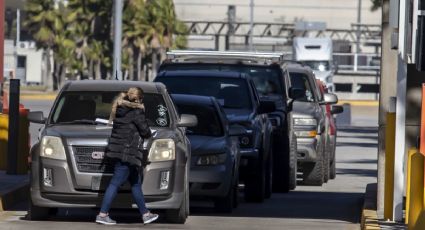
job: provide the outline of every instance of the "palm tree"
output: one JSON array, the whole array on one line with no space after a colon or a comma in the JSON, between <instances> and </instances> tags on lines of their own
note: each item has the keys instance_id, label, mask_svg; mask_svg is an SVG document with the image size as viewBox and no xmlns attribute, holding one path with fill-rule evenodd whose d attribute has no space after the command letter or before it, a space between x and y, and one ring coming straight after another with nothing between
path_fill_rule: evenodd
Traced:
<instances>
[{"instance_id":1,"label":"palm tree","mask_svg":"<svg viewBox=\"0 0 425 230\"><path fill-rule=\"evenodd\" d=\"M45 62L45 69L43 73L43 82L47 87L48 90L53 90L53 85L51 73L51 52L54 45L55 35L55 22L57 22L57 15L54 8L54 0L28 0L25 6L25 10L27 15L27 19L24 23L24 25L32 35L35 41L37 49L43 49L43 59Z\"/></svg>"},{"instance_id":2,"label":"palm tree","mask_svg":"<svg viewBox=\"0 0 425 230\"><path fill-rule=\"evenodd\" d=\"M146 42L147 35L149 28L149 23L147 19L148 14L147 10L145 6L145 0L129 0L124 8L123 21L123 40L124 52L123 57L126 57L128 64L127 68L126 68L129 73L130 79L134 80L138 80L142 79L142 62L143 58L146 54L147 40Z\"/></svg>"},{"instance_id":3,"label":"palm tree","mask_svg":"<svg viewBox=\"0 0 425 230\"><path fill-rule=\"evenodd\" d=\"M81 63L76 66L81 78L105 78L106 74L104 70L111 67L110 51L112 46L112 42L110 34L111 26L111 17L112 1L88 0L69 0L68 7L71 12L72 17L72 22L70 28L77 43L76 52L76 57Z\"/></svg>"},{"instance_id":4,"label":"palm tree","mask_svg":"<svg viewBox=\"0 0 425 230\"><path fill-rule=\"evenodd\" d=\"M187 34L187 29L184 24L179 21L176 16L175 11L174 4L172 0L147 0L147 6L149 14L150 29L148 31L147 35L147 39L149 42L151 50L152 68L153 78L156 73L159 66L159 60L164 59L165 55L165 51L174 46L173 36L178 34L178 47L182 48L186 46L186 41L183 37Z\"/></svg>"},{"instance_id":5,"label":"palm tree","mask_svg":"<svg viewBox=\"0 0 425 230\"><path fill-rule=\"evenodd\" d=\"M372 4L371 11L375 11L381 8L382 6L382 1L384 0L371 0L372 2Z\"/></svg>"}]
</instances>

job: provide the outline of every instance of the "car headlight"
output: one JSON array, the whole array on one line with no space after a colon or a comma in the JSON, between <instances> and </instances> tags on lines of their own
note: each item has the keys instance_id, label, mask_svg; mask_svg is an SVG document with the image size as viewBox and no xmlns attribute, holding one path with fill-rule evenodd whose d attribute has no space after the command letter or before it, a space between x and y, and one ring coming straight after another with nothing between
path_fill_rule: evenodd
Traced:
<instances>
[{"instance_id":1,"label":"car headlight","mask_svg":"<svg viewBox=\"0 0 425 230\"><path fill-rule=\"evenodd\" d=\"M215 155L210 155L200 156L197 161L196 164L196 165L201 166L207 166L223 164L225 162L226 158L226 154L213 154Z\"/></svg>"},{"instance_id":2,"label":"car headlight","mask_svg":"<svg viewBox=\"0 0 425 230\"><path fill-rule=\"evenodd\" d=\"M60 137L48 136L44 136L42 139L40 156L42 157L60 160L66 160L66 156L64 146Z\"/></svg>"},{"instance_id":3,"label":"car headlight","mask_svg":"<svg viewBox=\"0 0 425 230\"><path fill-rule=\"evenodd\" d=\"M316 119L308 118L295 118L294 121L294 125L307 126L317 126L317 122Z\"/></svg>"},{"instance_id":4,"label":"car headlight","mask_svg":"<svg viewBox=\"0 0 425 230\"><path fill-rule=\"evenodd\" d=\"M175 144L173 140L171 139L157 139L159 140L154 140L150 149L149 152L148 158L150 162L167 161L176 159L175 158Z\"/></svg>"},{"instance_id":5,"label":"car headlight","mask_svg":"<svg viewBox=\"0 0 425 230\"><path fill-rule=\"evenodd\" d=\"M239 141L240 147L246 148L251 147L252 147L253 143L253 138L252 134L248 135L245 135L239 136Z\"/></svg>"},{"instance_id":6,"label":"car headlight","mask_svg":"<svg viewBox=\"0 0 425 230\"><path fill-rule=\"evenodd\" d=\"M297 137L316 137L317 133L317 130L312 130L310 131L296 131L294 132Z\"/></svg>"}]
</instances>

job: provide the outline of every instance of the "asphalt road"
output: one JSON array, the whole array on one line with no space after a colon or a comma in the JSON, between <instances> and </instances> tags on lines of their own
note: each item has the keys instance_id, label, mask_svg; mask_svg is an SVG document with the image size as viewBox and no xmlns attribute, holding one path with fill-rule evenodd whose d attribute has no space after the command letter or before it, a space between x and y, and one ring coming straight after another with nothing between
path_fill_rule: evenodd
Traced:
<instances>
[{"instance_id":1,"label":"asphalt road","mask_svg":"<svg viewBox=\"0 0 425 230\"><path fill-rule=\"evenodd\" d=\"M159 222L151 225L143 226L137 212L132 210L123 211L117 210L112 210L111 216L120 223L107 229L134 229L138 228L151 229L242 229L295 229L318 229L328 230L335 229L359 229L359 223L363 194L368 183L376 182L377 144L377 127L371 127L377 123L377 107L351 108L351 124L356 124L355 128L347 123L341 124L338 133L337 156L337 178L320 187L306 186L298 186L296 190L286 194L274 194L262 204L248 203L243 202L241 193L241 204L232 214L226 215L215 213L209 203L191 203L191 215L185 225L172 225ZM105 227L93 223L97 210L84 209L70 210L62 209L57 216L51 218L47 221L41 222L32 222L25 220L25 203L23 202L13 210L0 213L0 230L24 229L41 230L52 228L64 230L91 229L104 229ZM49 102L28 101L23 103L31 109L48 111ZM358 115L362 122L355 122ZM33 126L32 132L36 130ZM344 120L344 116L339 119Z\"/></svg>"}]
</instances>

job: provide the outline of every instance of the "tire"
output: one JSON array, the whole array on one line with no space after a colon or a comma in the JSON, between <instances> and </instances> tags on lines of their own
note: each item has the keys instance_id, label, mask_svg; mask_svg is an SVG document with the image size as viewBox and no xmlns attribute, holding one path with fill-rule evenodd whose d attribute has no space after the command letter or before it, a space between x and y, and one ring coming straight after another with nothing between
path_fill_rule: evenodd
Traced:
<instances>
[{"instance_id":1,"label":"tire","mask_svg":"<svg viewBox=\"0 0 425 230\"><path fill-rule=\"evenodd\" d=\"M324 159L324 164L323 162L324 168L324 183L327 183L329 181L330 175L330 162L331 164L330 157L330 146L326 145L325 144Z\"/></svg>"},{"instance_id":2,"label":"tire","mask_svg":"<svg viewBox=\"0 0 425 230\"><path fill-rule=\"evenodd\" d=\"M180 206L179 209L175 209L167 210L166 213L166 220L171 223L180 224L184 224L189 214L189 199L188 180L188 170L186 167L186 173L184 181L185 182L185 186L184 197Z\"/></svg>"},{"instance_id":3,"label":"tire","mask_svg":"<svg viewBox=\"0 0 425 230\"><path fill-rule=\"evenodd\" d=\"M275 142L274 147L276 151L274 155L273 164L273 192L282 193L286 193L296 188L297 166L297 158L296 160L297 152L297 148L296 137L292 134L290 138L280 135Z\"/></svg>"},{"instance_id":4,"label":"tire","mask_svg":"<svg viewBox=\"0 0 425 230\"><path fill-rule=\"evenodd\" d=\"M332 146L332 151L333 151L331 155L332 156L330 166L330 179L335 179L336 177L336 159L335 155L336 151L336 146L334 146L336 145Z\"/></svg>"},{"instance_id":5,"label":"tire","mask_svg":"<svg viewBox=\"0 0 425 230\"><path fill-rule=\"evenodd\" d=\"M255 165L257 165L257 169L255 173L247 175L246 174L244 182L245 184L244 194L246 202L253 202L260 203L264 201L265 195L265 188L266 172L264 168L264 164L256 161L252 161L248 164L250 164L252 168Z\"/></svg>"},{"instance_id":6,"label":"tire","mask_svg":"<svg viewBox=\"0 0 425 230\"><path fill-rule=\"evenodd\" d=\"M234 192L233 197L234 195L233 202L233 208L237 208L239 205L239 185L237 182L235 185Z\"/></svg>"},{"instance_id":7,"label":"tire","mask_svg":"<svg viewBox=\"0 0 425 230\"><path fill-rule=\"evenodd\" d=\"M30 199L29 204L29 208L27 216L27 219L31 221L36 221L45 220L49 218L50 214L56 214L57 210L57 209L48 208L36 206L32 203L31 198Z\"/></svg>"},{"instance_id":8,"label":"tire","mask_svg":"<svg viewBox=\"0 0 425 230\"><path fill-rule=\"evenodd\" d=\"M330 170L330 179L335 179L336 177L336 163L334 158L332 162L331 161Z\"/></svg>"},{"instance_id":9,"label":"tire","mask_svg":"<svg viewBox=\"0 0 425 230\"><path fill-rule=\"evenodd\" d=\"M228 192L226 196L222 198L217 198L214 203L215 210L218 212L225 213L231 213L233 209L234 205L234 201L235 195L234 197L235 191L235 187L236 186L232 185Z\"/></svg>"},{"instance_id":10,"label":"tire","mask_svg":"<svg viewBox=\"0 0 425 230\"><path fill-rule=\"evenodd\" d=\"M270 144L269 156L267 162L266 170L265 193L265 198L267 199L271 197L273 189L273 158L271 149L271 145Z\"/></svg>"},{"instance_id":11,"label":"tire","mask_svg":"<svg viewBox=\"0 0 425 230\"><path fill-rule=\"evenodd\" d=\"M296 188L297 184L297 143L295 134L292 134L292 137L290 141L289 162L290 162L289 165L290 169L289 174L288 186L290 190L294 190Z\"/></svg>"},{"instance_id":12,"label":"tire","mask_svg":"<svg viewBox=\"0 0 425 230\"><path fill-rule=\"evenodd\" d=\"M317 153L317 158L315 163L307 163L303 164L303 170L304 168L303 177L303 184L307 185L311 185L320 186L324 183L324 155L325 155L323 147L320 147L318 152Z\"/></svg>"},{"instance_id":13,"label":"tire","mask_svg":"<svg viewBox=\"0 0 425 230\"><path fill-rule=\"evenodd\" d=\"M239 174L238 169L234 169L237 171L235 177L234 187L233 196L234 196L233 199L233 208L237 208L239 205Z\"/></svg>"}]
</instances>

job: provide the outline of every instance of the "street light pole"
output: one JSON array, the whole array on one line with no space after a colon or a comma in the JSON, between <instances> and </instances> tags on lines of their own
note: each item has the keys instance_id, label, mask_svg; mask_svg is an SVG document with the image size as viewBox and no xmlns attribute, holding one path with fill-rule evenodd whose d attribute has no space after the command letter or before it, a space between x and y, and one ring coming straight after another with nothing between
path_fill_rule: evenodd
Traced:
<instances>
[{"instance_id":1,"label":"street light pole","mask_svg":"<svg viewBox=\"0 0 425 230\"><path fill-rule=\"evenodd\" d=\"M113 77L117 80L123 80L122 76L121 65L121 51L122 29L122 18L123 0L115 0L114 3L114 54L113 58L114 62L113 69Z\"/></svg>"},{"instance_id":2,"label":"street light pole","mask_svg":"<svg viewBox=\"0 0 425 230\"><path fill-rule=\"evenodd\" d=\"M361 16L362 0L358 0L358 4L357 19L357 25L356 48L356 54L360 53L360 48L361 30L360 32Z\"/></svg>"},{"instance_id":3,"label":"street light pole","mask_svg":"<svg viewBox=\"0 0 425 230\"><path fill-rule=\"evenodd\" d=\"M252 51L253 49L253 29L254 13L254 0L250 0L250 23L249 40L249 50Z\"/></svg>"}]
</instances>

